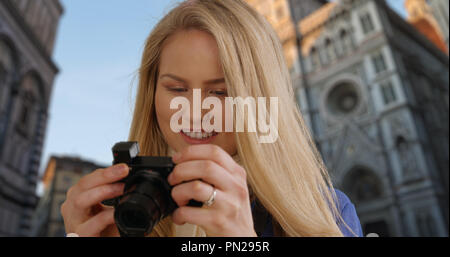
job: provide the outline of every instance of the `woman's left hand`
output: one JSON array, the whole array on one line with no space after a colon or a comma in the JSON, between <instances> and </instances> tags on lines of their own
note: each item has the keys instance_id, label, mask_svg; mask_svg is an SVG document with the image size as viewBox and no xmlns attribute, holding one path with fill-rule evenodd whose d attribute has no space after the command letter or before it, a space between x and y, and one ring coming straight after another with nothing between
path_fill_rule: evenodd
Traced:
<instances>
[{"instance_id":1,"label":"woman's left hand","mask_svg":"<svg viewBox=\"0 0 450 257\"><path fill-rule=\"evenodd\" d=\"M173 161L177 164L168 178L169 185L174 186L171 193L174 200L179 206L172 215L173 222L178 225L186 223L194 224L203 228L208 236L223 236L244 237L257 236L254 229L245 169L236 163L230 155L221 148L215 145L191 145L173 156ZM215 188L217 192L212 206L194 207L187 206L189 200L193 199L203 203L208 200L212 194Z\"/></svg>"}]
</instances>

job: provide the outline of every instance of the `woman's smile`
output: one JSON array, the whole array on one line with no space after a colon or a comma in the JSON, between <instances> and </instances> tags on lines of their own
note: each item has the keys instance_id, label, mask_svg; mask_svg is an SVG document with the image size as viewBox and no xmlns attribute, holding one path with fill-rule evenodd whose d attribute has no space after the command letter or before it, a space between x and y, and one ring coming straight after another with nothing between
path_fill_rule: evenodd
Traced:
<instances>
[{"instance_id":1,"label":"woman's smile","mask_svg":"<svg viewBox=\"0 0 450 257\"><path fill-rule=\"evenodd\" d=\"M181 130L180 133L184 140L189 144L207 144L212 142L216 137L219 133L215 132L214 131L209 133L204 131L200 132L194 132Z\"/></svg>"}]
</instances>

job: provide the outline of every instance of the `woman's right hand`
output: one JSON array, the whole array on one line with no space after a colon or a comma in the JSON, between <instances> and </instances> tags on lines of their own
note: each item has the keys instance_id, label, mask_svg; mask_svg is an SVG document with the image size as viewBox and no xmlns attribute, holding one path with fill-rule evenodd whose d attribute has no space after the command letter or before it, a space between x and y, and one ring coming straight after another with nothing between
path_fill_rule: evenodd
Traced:
<instances>
[{"instance_id":1,"label":"woman's right hand","mask_svg":"<svg viewBox=\"0 0 450 257\"><path fill-rule=\"evenodd\" d=\"M117 228L114 222L114 208L102 205L102 201L123 195L124 183L115 183L128 175L129 169L126 164L118 164L104 169L98 169L91 173L81 178L78 183L73 186L68 190L65 201L61 206L61 212L64 222L66 234L75 233L82 237L85 236L89 237L108 236L119 236Z\"/></svg>"}]
</instances>

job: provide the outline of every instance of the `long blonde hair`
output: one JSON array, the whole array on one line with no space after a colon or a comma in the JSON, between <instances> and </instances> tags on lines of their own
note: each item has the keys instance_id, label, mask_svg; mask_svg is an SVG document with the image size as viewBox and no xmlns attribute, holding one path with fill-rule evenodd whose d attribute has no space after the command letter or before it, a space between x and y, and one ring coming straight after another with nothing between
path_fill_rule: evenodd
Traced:
<instances>
[{"instance_id":1,"label":"long blonde hair","mask_svg":"<svg viewBox=\"0 0 450 257\"><path fill-rule=\"evenodd\" d=\"M274 96L279 97L278 140L270 144L259 144L256 133L235 133L238 154L247 173L248 183L251 190L288 236L343 236L336 223L337 219L342 220L335 203L337 199L329 176L299 111L295 99L290 77L280 42L275 32L266 20L242 0L189 0L181 3L169 12L155 27L146 41L141 66L139 70L139 82L129 140L138 141L141 147L141 154L158 156L168 154L168 146L160 132L156 117L154 99L158 73L159 60L165 39L182 29L198 29L209 33L216 39L229 96L234 97L267 97ZM170 215L155 226L151 236L174 236Z\"/></svg>"}]
</instances>

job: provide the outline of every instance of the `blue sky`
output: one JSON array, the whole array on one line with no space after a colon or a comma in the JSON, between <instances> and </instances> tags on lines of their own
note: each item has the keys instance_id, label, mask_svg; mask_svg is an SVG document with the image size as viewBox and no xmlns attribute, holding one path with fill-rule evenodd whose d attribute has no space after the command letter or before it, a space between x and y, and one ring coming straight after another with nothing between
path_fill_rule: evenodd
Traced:
<instances>
[{"instance_id":1,"label":"blue sky","mask_svg":"<svg viewBox=\"0 0 450 257\"><path fill-rule=\"evenodd\" d=\"M406 17L406 11L404 7L404 0L388 0L387 2L389 3L392 8L398 12L401 16Z\"/></svg>"},{"instance_id":2,"label":"blue sky","mask_svg":"<svg viewBox=\"0 0 450 257\"><path fill-rule=\"evenodd\" d=\"M110 164L112 157L110 149L116 141L126 140L131 119L134 90L133 83L135 72L139 65L144 42L150 31L160 18L173 7L176 1L152 0L135 0L131 1L115 0L62 0L65 10L61 21L55 47L54 59L61 70L56 79L53 90L49 113L49 119L41 167L41 173L51 154L62 155L73 155L104 164Z\"/></svg>"},{"instance_id":3,"label":"blue sky","mask_svg":"<svg viewBox=\"0 0 450 257\"><path fill-rule=\"evenodd\" d=\"M62 0L65 10L60 25L54 52L54 59L61 70L56 79L53 89L49 113L49 119L40 170L42 172L48 161L50 155L67 155L76 156L108 166L112 160L111 148L115 142L127 139L132 114L134 93L136 87L135 72L139 65L144 42L150 31L163 15L169 11L179 0L135 0L131 1L117 0ZM403 12L403 0L391 0L389 1L398 11Z\"/></svg>"}]
</instances>

